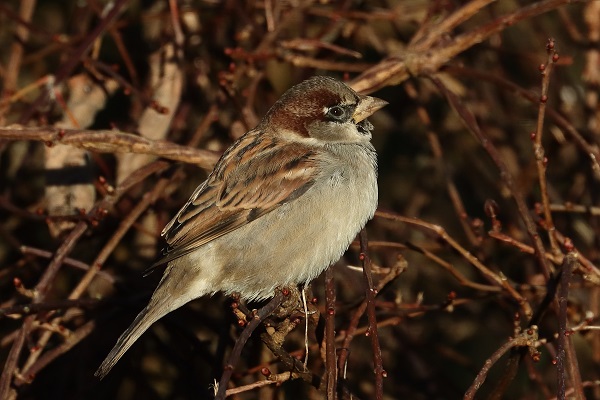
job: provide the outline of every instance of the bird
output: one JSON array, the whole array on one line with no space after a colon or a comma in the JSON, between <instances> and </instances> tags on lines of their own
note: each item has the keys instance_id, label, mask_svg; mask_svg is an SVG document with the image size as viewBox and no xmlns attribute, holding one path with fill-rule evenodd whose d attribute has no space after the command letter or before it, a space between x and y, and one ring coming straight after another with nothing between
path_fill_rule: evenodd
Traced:
<instances>
[{"instance_id":1,"label":"bird","mask_svg":"<svg viewBox=\"0 0 600 400\"><path fill-rule=\"evenodd\" d=\"M332 264L339 260L357 234L374 215L378 203L377 164L376 150L371 143L373 126L366 118L389 103L378 98L360 94L341 81L328 76L314 76L290 88L276 101L257 126L243 135L225 151L205 181L198 186L189 199L162 231L167 247L163 257L152 266L167 265L162 277L149 302L123 334L95 373L98 378L105 377L121 357L152 324L170 312L197 298L221 292L227 295L237 294L244 300L263 300L273 296L276 288L309 283Z\"/></svg>"}]
</instances>

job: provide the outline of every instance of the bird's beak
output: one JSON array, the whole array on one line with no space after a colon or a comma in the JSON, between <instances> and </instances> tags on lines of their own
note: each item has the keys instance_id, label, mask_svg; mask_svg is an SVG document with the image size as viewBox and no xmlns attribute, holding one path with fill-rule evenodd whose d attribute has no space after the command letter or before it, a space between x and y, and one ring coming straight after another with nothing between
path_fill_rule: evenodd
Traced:
<instances>
[{"instance_id":1,"label":"bird's beak","mask_svg":"<svg viewBox=\"0 0 600 400\"><path fill-rule=\"evenodd\" d=\"M357 123L367 118L375 112L383 107L389 103L379 98L368 96L363 96L358 104L352 117L355 123Z\"/></svg>"}]
</instances>

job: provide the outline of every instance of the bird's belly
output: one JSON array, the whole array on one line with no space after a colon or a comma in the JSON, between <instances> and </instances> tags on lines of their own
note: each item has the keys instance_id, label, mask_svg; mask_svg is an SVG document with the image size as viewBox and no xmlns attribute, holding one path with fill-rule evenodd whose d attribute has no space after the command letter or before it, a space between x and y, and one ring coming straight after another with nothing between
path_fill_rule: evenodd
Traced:
<instances>
[{"instance_id":1,"label":"bird's belly","mask_svg":"<svg viewBox=\"0 0 600 400\"><path fill-rule=\"evenodd\" d=\"M377 202L377 191L375 173L363 178L360 185L348 185L347 178L341 179L334 178L330 181L314 187L292 203L282 205L276 210L229 234L226 240L217 239L215 249L221 257L222 274L219 280L223 287L217 288L227 293L238 292L245 298L260 299L272 296L275 287L308 282L317 276L330 265L339 259L357 233L373 215Z\"/></svg>"}]
</instances>

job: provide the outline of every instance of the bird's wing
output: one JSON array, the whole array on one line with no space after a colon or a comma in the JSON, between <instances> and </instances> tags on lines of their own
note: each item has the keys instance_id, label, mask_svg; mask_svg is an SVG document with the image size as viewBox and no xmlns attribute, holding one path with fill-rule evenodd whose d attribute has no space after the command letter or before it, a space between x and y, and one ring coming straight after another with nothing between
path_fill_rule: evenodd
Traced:
<instances>
[{"instance_id":1,"label":"bird's wing","mask_svg":"<svg viewBox=\"0 0 600 400\"><path fill-rule=\"evenodd\" d=\"M161 265L186 254L201 246L254 220L284 204L294 200L303 194L312 186L319 171L315 156L314 149L302 144L288 142L284 143L278 138L260 136L257 131L251 131L243 137L224 154L206 181L198 187L184 206L165 228L162 233L168 245L165 256L152 266Z\"/></svg>"}]
</instances>

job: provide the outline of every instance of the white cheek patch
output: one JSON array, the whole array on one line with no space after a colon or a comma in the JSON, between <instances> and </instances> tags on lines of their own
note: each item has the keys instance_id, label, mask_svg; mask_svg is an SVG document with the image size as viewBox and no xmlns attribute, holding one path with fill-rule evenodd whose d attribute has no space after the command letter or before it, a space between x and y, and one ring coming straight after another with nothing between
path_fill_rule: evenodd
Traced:
<instances>
[{"instance_id":1,"label":"white cheek patch","mask_svg":"<svg viewBox=\"0 0 600 400\"><path fill-rule=\"evenodd\" d=\"M342 140L340 141L347 142L352 142L363 141L361 140L365 135L360 134L355 124L351 122L349 122L342 125L343 129L340 131Z\"/></svg>"}]
</instances>

